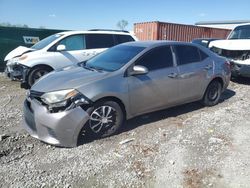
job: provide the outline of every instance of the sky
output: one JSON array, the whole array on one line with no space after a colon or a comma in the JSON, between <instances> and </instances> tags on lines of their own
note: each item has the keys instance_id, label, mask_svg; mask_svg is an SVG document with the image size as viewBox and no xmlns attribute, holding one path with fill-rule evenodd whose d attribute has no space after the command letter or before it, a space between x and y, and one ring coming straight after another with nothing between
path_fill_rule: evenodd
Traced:
<instances>
[{"instance_id":1,"label":"sky","mask_svg":"<svg viewBox=\"0 0 250 188\"><path fill-rule=\"evenodd\" d=\"M125 20L129 23L125 30L133 30L133 24L135 23L157 21L186 24L193 24L200 21L213 21L236 20L250 20L250 0L170 0L172 1L164 0L0 0L0 23L4 22L8 22L12 24L26 24L30 27L37 28L41 26L51 29L87 30L88 29L118 29L117 24L120 20Z\"/></svg>"}]
</instances>

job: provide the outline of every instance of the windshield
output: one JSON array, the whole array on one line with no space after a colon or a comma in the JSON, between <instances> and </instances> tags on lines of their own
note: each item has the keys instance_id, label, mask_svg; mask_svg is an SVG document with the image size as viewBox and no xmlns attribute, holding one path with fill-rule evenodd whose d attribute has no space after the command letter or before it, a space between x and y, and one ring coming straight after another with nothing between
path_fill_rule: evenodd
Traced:
<instances>
[{"instance_id":1,"label":"windshield","mask_svg":"<svg viewBox=\"0 0 250 188\"><path fill-rule=\"evenodd\" d=\"M243 26L239 26L237 27L233 30L228 38L229 39L250 39L250 25L247 25Z\"/></svg>"},{"instance_id":2,"label":"windshield","mask_svg":"<svg viewBox=\"0 0 250 188\"><path fill-rule=\"evenodd\" d=\"M55 34L50 36L45 38L37 43L30 48L34 49L39 50L45 47L50 44L50 43L54 41L63 35L61 34Z\"/></svg>"},{"instance_id":3,"label":"windshield","mask_svg":"<svg viewBox=\"0 0 250 188\"><path fill-rule=\"evenodd\" d=\"M116 46L109 49L100 54L89 60L84 64L86 68L91 68L99 70L110 71L114 71L119 69L123 66L138 54L143 50L146 48L144 47L132 46L122 45L118 45L120 46Z\"/></svg>"}]
</instances>

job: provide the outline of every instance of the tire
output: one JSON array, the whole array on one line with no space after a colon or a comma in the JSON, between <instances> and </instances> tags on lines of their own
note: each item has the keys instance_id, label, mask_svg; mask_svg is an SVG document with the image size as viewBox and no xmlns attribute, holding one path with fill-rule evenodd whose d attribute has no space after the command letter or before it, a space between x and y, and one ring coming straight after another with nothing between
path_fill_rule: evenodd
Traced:
<instances>
[{"instance_id":1,"label":"tire","mask_svg":"<svg viewBox=\"0 0 250 188\"><path fill-rule=\"evenodd\" d=\"M47 74L53 70L54 69L52 69L48 67L42 66L44 67L39 67L35 68L32 70L31 71L29 74L27 79L29 87L30 87L40 78L46 74Z\"/></svg>"},{"instance_id":2,"label":"tire","mask_svg":"<svg viewBox=\"0 0 250 188\"><path fill-rule=\"evenodd\" d=\"M221 96L222 88L222 86L220 82L216 80L215 80L211 82L208 86L204 95L202 102L205 106L213 106L217 104L218 104L219 100Z\"/></svg>"},{"instance_id":3,"label":"tire","mask_svg":"<svg viewBox=\"0 0 250 188\"><path fill-rule=\"evenodd\" d=\"M102 138L107 137L113 135L118 132L122 125L124 120L124 114L119 104L113 101L105 101L103 102L98 102L91 107L87 111L90 117L90 118L83 128L84 133L87 137L96 138ZM104 117L103 114L103 110L104 112Z\"/></svg>"}]
</instances>

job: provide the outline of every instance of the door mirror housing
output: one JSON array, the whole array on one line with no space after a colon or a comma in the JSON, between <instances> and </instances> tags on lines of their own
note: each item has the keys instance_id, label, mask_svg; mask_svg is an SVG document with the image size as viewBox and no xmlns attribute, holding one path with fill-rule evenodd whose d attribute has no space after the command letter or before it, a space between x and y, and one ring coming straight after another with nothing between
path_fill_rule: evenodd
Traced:
<instances>
[{"instance_id":1,"label":"door mirror housing","mask_svg":"<svg viewBox=\"0 0 250 188\"><path fill-rule=\"evenodd\" d=\"M137 65L133 66L133 67L129 74L130 76L139 75L147 74L148 73L148 69L145 67L140 65Z\"/></svg>"},{"instance_id":2,"label":"door mirror housing","mask_svg":"<svg viewBox=\"0 0 250 188\"><path fill-rule=\"evenodd\" d=\"M65 51L66 50L66 46L62 44L61 44L57 46L56 50L59 51Z\"/></svg>"}]
</instances>

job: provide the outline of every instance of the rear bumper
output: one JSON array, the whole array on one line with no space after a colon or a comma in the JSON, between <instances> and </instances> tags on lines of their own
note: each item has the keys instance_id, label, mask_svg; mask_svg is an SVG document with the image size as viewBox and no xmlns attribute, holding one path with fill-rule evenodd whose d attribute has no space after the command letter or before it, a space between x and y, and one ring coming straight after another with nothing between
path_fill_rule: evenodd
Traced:
<instances>
[{"instance_id":1,"label":"rear bumper","mask_svg":"<svg viewBox=\"0 0 250 188\"><path fill-rule=\"evenodd\" d=\"M89 117L87 113L80 107L75 108L71 110L62 112L54 113L47 112L47 108L39 104L40 103L32 99L31 101L25 100L23 109L24 115L23 126L26 130L31 136L36 138L47 143L54 145L66 147L73 147L77 146L78 137L83 125L87 122Z\"/></svg>"}]
</instances>

